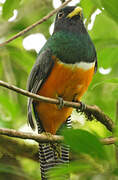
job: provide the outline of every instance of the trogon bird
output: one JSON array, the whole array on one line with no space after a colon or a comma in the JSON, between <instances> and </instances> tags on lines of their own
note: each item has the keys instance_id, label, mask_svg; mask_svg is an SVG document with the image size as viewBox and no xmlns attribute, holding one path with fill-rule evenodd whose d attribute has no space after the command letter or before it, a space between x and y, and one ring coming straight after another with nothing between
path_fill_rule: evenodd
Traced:
<instances>
[{"instance_id":1,"label":"trogon bird","mask_svg":"<svg viewBox=\"0 0 118 180\"><path fill-rule=\"evenodd\" d=\"M36 61L29 76L28 83L28 91L35 93L42 96L53 98L62 98L68 101L80 101L80 99L88 87L97 68L97 61L96 50L86 29L83 22L83 15L81 7L71 6L66 6L57 13L55 21L54 30L53 34L47 41L39 53ZM28 106L28 118L30 126L34 129L35 125L32 115L32 106L33 104L33 109L38 128L38 133L46 132L55 135L62 125L65 124L68 128L71 127L71 123L70 116L72 112L73 108L69 107L64 107L60 108L54 104L50 104L43 102L36 101L29 97ZM59 164L69 162L69 147L61 144L51 143L45 144L43 143L39 145L39 156L40 160L41 176L43 180L47 179L47 172L50 168L54 167Z\"/></svg>"}]
</instances>

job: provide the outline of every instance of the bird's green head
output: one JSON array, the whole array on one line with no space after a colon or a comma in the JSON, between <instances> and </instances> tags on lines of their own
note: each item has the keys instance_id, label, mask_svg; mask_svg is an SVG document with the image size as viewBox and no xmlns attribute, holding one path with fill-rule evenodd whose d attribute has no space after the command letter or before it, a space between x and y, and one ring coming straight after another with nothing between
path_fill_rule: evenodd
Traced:
<instances>
[{"instance_id":1,"label":"bird's green head","mask_svg":"<svg viewBox=\"0 0 118 180\"><path fill-rule=\"evenodd\" d=\"M79 32L83 31L84 33L85 29L83 22L83 16L82 9L81 7L73 6L68 6L62 9L58 12L56 17L55 24L54 33L61 30L63 31L64 30L75 32Z\"/></svg>"}]
</instances>

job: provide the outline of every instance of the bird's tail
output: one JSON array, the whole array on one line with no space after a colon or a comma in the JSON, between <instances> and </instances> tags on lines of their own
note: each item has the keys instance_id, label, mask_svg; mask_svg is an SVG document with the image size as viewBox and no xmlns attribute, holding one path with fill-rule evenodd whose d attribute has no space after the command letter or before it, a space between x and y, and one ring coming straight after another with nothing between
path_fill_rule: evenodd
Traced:
<instances>
[{"instance_id":1,"label":"bird's tail","mask_svg":"<svg viewBox=\"0 0 118 180\"><path fill-rule=\"evenodd\" d=\"M55 143L41 143L43 144L39 144L39 158L40 162L41 178L42 180L46 180L48 179L48 175L47 174L48 170L49 170L57 166L57 165L64 164L68 164L69 162L69 146L67 145ZM71 121L70 117L69 117L66 122L66 125L69 129L71 126Z\"/></svg>"}]
</instances>

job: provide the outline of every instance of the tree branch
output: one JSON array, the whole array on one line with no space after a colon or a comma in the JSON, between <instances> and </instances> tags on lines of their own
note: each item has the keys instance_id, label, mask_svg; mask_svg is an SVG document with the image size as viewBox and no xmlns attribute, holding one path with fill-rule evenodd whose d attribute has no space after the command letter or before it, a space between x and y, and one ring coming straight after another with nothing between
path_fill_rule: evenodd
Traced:
<instances>
[{"instance_id":1,"label":"tree branch","mask_svg":"<svg viewBox=\"0 0 118 180\"><path fill-rule=\"evenodd\" d=\"M62 136L52 135L48 135L40 134L32 133L17 131L12 129L0 128L0 134L2 135L6 135L12 137L24 139L29 139L34 140L39 143L55 142L59 142L63 141L63 137Z\"/></svg>"},{"instance_id":2,"label":"tree branch","mask_svg":"<svg viewBox=\"0 0 118 180\"><path fill-rule=\"evenodd\" d=\"M115 122L115 126L118 127L118 100L116 103L116 111ZM118 146L115 146L115 157L117 165L118 165ZM116 128L116 130L114 132L118 130Z\"/></svg>"},{"instance_id":3,"label":"tree branch","mask_svg":"<svg viewBox=\"0 0 118 180\"><path fill-rule=\"evenodd\" d=\"M104 145L110 145L114 144L118 142L118 138L116 137L109 137L107 138L101 139L101 143Z\"/></svg>"},{"instance_id":4,"label":"tree branch","mask_svg":"<svg viewBox=\"0 0 118 180\"><path fill-rule=\"evenodd\" d=\"M35 27L40 24L47 20L61 9L67 5L70 1L71 1L73 0L68 0L66 1L58 8L52 11L47 15L45 16L40 20L29 26L23 30L18 33L14 36L4 42L0 44L0 47L4 46L10 42L21 36Z\"/></svg>"},{"instance_id":5,"label":"tree branch","mask_svg":"<svg viewBox=\"0 0 118 180\"><path fill-rule=\"evenodd\" d=\"M38 162L39 161L38 144L39 143L33 143L33 144L27 141L20 140L13 138L15 139L5 136L1 135L0 138L0 154L4 155L8 154L7 155L15 157L18 156L22 158L26 158L31 159ZM116 142L115 138L111 138L113 137L109 138L106 138L101 140L104 145L110 145L115 143ZM77 159L77 156L75 154L71 153L70 154L70 158L71 160L76 159ZM117 141L118 143L118 140Z\"/></svg>"},{"instance_id":6,"label":"tree branch","mask_svg":"<svg viewBox=\"0 0 118 180\"><path fill-rule=\"evenodd\" d=\"M108 130L112 132L114 128L114 124L111 118L102 111L99 107L95 105L91 106L87 105L84 111L84 112L87 116L89 118L92 114L96 119L96 120L100 122L105 125ZM90 118L89 120L91 120Z\"/></svg>"},{"instance_id":7,"label":"tree branch","mask_svg":"<svg viewBox=\"0 0 118 180\"><path fill-rule=\"evenodd\" d=\"M0 86L2 86L16 92L25 96L33 98L35 100L44 102L58 105L60 104L60 101L57 99L50 98L38 95L25 90L19 88L13 85L11 85L5 82L0 80ZM64 106L76 108L79 108L81 105L81 103L77 103L66 101L62 102L64 103Z\"/></svg>"},{"instance_id":8,"label":"tree branch","mask_svg":"<svg viewBox=\"0 0 118 180\"><path fill-rule=\"evenodd\" d=\"M42 133L42 134L31 133L18 131L12 129L0 128L0 134L3 135L5 135L11 137L23 139L28 139L33 140L39 143L43 143L56 142L61 142L65 139L64 138L63 136L51 135L52 134L48 135ZM116 144L114 143L118 142L118 138L116 137L107 137L109 138L105 138L100 140L103 145L107 145ZM1 136L3 137L5 136ZM0 141L1 143L1 139Z\"/></svg>"},{"instance_id":9,"label":"tree branch","mask_svg":"<svg viewBox=\"0 0 118 180\"><path fill-rule=\"evenodd\" d=\"M31 159L38 162L39 161L38 144L39 143L33 143L33 144L27 141L20 140L13 138L15 139L2 135L0 137L0 153L4 155L5 154L6 156L6 154L14 157L18 156L22 158L26 158ZM101 142L105 145L110 145L115 143L118 142L118 138L116 139L117 138L108 137L110 138L101 139ZM76 159L75 154L72 154L71 152L71 159Z\"/></svg>"},{"instance_id":10,"label":"tree branch","mask_svg":"<svg viewBox=\"0 0 118 180\"><path fill-rule=\"evenodd\" d=\"M110 131L112 131L114 127L114 124L111 118L106 115L100 108L96 106L92 106L86 105L85 109L84 110L85 114L89 117L91 116L91 114L99 121L106 126L106 128ZM9 84L3 81L0 81L0 86L2 86L16 92L28 97L30 97L38 101L42 101L48 103L56 104L59 105L60 101L57 99L55 99L47 97L40 96L19 88L15 86ZM63 101L63 105L67 107L78 108L82 109L81 108L81 104L80 102L76 103L75 102Z\"/></svg>"},{"instance_id":11,"label":"tree branch","mask_svg":"<svg viewBox=\"0 0 118 180\"><path fill-rule=\"evenodd\" d=\"M27 142L16 139L11 138L6 136L1 135L0 138L0 153L4 155L6 155L6 154L14 157L18 156L22 158L26 158L31 159L38 162L39 161L38 144ZM108 145L114 144L116 142L115 138L111 138L113 137L109 138L106 138L101 140L103 144ZM71 153L70 155L70 159L77 159L77 156L74 156L76 155ZM117 141L118 143L118 140Z\"/></svg>"}]
</instances>

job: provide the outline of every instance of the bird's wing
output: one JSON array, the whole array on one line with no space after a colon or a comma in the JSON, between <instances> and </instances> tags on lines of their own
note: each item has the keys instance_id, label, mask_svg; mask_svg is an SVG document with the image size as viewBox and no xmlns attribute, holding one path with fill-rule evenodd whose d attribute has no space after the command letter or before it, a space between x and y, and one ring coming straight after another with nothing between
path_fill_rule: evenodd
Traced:
<instances>
[{"instance_id":1,"label":"bird's wing","mask_svg":"<svg viewBox=\"0 0 118 180\"><path fill-rule=\"evenodd\" d=\"M95 58L95 65L94 72L96 73L98 66L97 59L97 55Z\"/></svg>"},{"instance_id":2,"label":"bird's wing","mask_svg":"<svg viewBox=\"0 0 118 180\"><path fill-rule=\"evenodd\" d=\"M39 55L36 61L36 62L33 67L28 79L27 87L28 91L32 92L33 93L37 94L37 93L41 87L41 86L44 82L47 77L51 71L52 68L54 64L54 62L52 58L52 54L50 49L45 49L47 50L42 51ZM34 99L30 98L28 100L28 121L32 129L35 129L35 124L33 120L32 111L32 104L33 100ZM35 114L35 116L37 121L37 118ZM35 109L34 112L35 113Z\"/></svg>"}]
</instances>

